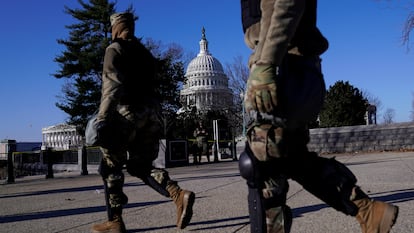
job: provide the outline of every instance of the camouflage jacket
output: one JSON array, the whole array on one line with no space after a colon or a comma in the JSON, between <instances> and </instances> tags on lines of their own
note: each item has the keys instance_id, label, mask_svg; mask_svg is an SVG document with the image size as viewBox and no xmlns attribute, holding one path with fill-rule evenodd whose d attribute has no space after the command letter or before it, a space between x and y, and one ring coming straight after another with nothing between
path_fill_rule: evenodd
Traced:
<instances>
[{"instance_id":1,"label":"camouflage jacket","mask_svg":"<svg viewBox=\"0 0 414 233\"><path fill-rule=\"evenodd\" d=\"M102 93L98 117L98 121L110 119L117 110L124 109L122 115L128 115L128 111L139 111L147 106L156 107L157 100L156 81L156 60L151 53L137 38L128 40L116 39L113 43L106 48L104 59L102 79Z\"/></svg>"},{"instance_id":2,"label":"camouflage jacket","mask_svg":"<svg viewBox=\"0 0 414 233\"><path fill-rule=\"evenodd\" d=\"M272 64L279 66L287 52L297 55L306 56L319 56L328 49L328 42L325 37L321 34L316 24L317 0L241 0L242 20L243 30L246 31L248 27L255 27L254 31L256 35L250 35L253 41L257 41L256 50L251 62L254 63L261 63ZM260 4L260 9L257 8Z\"/></svg>"}]
</instances>

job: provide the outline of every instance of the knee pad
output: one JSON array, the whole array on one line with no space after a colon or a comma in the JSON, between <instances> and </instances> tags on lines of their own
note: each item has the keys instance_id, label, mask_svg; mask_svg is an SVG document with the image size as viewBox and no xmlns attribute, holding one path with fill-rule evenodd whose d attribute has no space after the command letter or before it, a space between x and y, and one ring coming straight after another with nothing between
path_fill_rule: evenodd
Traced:
<instances>
[{"instance_id":1,"label":"knee pad","mask_svg":"<svg viewBox=\"0 0 414 233\"><path fill-rule=\"evenodd\" d=\"M247 180L247 183L250 187L255 188L259 188L257 187L256 187L259 180L260 180L259 175L257 171L258 162L254 157L254 156L247 143L246 144L245 149L241 154L238 162L239 168L240 173L243 178Z\"/></svg>"},{"instance_id":2,"label":"knee pad","mask_svg":"<svg viewBox=\"0 0 414 233\"><path fill-rule=\"evenodd\" d=\"M252 153L248 145L246 145L245 151L242 152L239 159L239 168L241 176L247 181L249 188L259 190L261 193L261 198L265 207L265 208L269 208L286 204L286 197L289 187L288 181L286 177L281 175L269 175L269 171L265 171L273 168L264 162L257 161L256 157L252 155Z\"/></svg>"},{"instance_id":3,"label":"knee pad","mask_svg":"<svg viewBox=\"0 0 414 233\"><path fill-rule=\"evenodd\" d=\"M335 209L349 215L355 215L358 209L351 200L352 190L356 185L357 180L353 173L343 164L335 160L335 158L331 158L331 159L315 156L303 162L307 164L308 168L303 168L306 172L302 173L301 177L292 177L308 191Z\"/></svg>"}]
</instances>

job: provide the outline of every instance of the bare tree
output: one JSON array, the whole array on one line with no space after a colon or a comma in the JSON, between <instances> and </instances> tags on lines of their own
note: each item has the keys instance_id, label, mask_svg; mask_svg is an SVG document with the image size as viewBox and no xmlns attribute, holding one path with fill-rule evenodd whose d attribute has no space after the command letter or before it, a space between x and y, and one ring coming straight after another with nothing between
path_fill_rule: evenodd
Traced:
<instances>
[{"instance_id":1,"label":"bare tree","mask_svg":"<svg viewBox=\"0 0 414 233\"><path fill-rule=\"evenodd\" d=\"M391 108L387 108L384 113L383 116L383 123L386 124L390 124L394 122L394 120L393 120L395 116L395 110Z\"/></svg>"},{"instance_id":2,"label":"bare tree","mask_svg":"<svg viewBox=\"0 0 414 233\"><path fill-rule=\"evenodd\" d=\"M241 113L242 124L240 124L241 128L242 135L245 135L245 128L247 120L248 120L243 107L243 100L246 87L246 83L249 75L249 70L247 64L244 60L242 56L236 56L231 64L226 64L225 68L225 72L229 80L229 87L232 91L235 97L234 101L235 107L236 112ZM234 114L237 119L238 114Z\"/></svg>"},{"instance_id":3,"label":"bare tree","mask_svg":"<svg viewBox=\"0 0 414 233\"><path fill-rule=\"evenodd\" d=\"M226 64L225 72L228 77L230 81L229 86L235 94L242 94L245 92L245 88L249 73L249 68L248 70L247 62L245 62L242 56L236 56L231 64Z\"/></svg>"},{"instance_id":4,"label":"bare tree","mask_svg":"<svg viewBox=\"0 0 414 233\"><path fill-rule=\"evenodd\" d=\"M378 111L382 109L383 108L381 100L377 97L373 95L369 92L366 90L362 90L362 94L364 98L368 100L368 103L372 105L375 105Z\"/></svg>"},{"instance_id":5,"label":"bare tree","mask_svg":"<svg viewBox=\"0 0 414 233\"><path fill-rule=\"evenodd\" d=\"M411 12L408 16L403 29L402 37L403 45L404 43L407 47L407 49L409 48L410 36L411 31L414 29L414 12Z\"/></svg>"}]
</instances>

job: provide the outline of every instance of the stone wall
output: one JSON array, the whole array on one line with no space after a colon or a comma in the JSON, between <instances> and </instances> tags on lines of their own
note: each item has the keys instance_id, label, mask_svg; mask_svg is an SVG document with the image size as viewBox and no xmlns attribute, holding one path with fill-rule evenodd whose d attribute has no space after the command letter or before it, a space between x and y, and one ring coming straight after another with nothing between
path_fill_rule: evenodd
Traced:
<instances>
[{"instance_id":1,"label":"stone wall","mask_svg":"<svg viewBox=\"0 0 414 233\"><path fill-rule=\"evenodd\" d=\"M371 151L399 151L414 150L414 122L409 122L405 123L401 123L382 125L366 125L342 127L324 128L310 129L310 136L311 140L308 146L310 150L323 154L330 153L370 152Z\"/></svg>"}]
</instances>

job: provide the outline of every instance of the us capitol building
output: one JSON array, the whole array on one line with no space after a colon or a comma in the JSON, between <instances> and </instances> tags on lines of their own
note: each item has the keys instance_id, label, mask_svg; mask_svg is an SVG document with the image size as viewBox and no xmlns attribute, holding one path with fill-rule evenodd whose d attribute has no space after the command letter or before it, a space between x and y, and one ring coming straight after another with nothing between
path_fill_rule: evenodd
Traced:
<instances>
[{"instance_id":1,"label":"us capitol building","mask_svg":"<svg viewBox=\"0 0 414 233\"><path fill-rule=\"evenodd\" d=\"M200 47L198 55L188 65L185 75L185 80L183 88L180 92L180 101L183 107L179 111L179 113L185 111L191 111L191 109L195 107L198 112L206 112L212 110L222 110L227 108L233 106L233 95L228 85L228 78L224 72L222 65L216 58L211 55L208 49L208 42L206 38L205 30L203 27L202 32L202 37L199 43Z\"/></svg>"},{"instance_id":2,"label":"us capitol building","mask_svg":"<svg viewBox=\"0 0 414 233\"><path fill-rule=\"evenodd\" d=\"M206 38L205 30L203 27L202 32L202 37L199 43L200 49L198 54L188 65L185 75L185 81L180 92L180 101L183 107L177 113L190 111L195 107L198 112L206 112L212 110L223 110L233 106L233 95L228 85L228 78L224 72L222 65L216 58L211 55L208 49L208 42ZM42 129L42 148L52 148L56 150L63 150L82 146L83 140L81 135L77 135L75 126L64 124L53 125Z\"/></svg>"}]
</instances>

